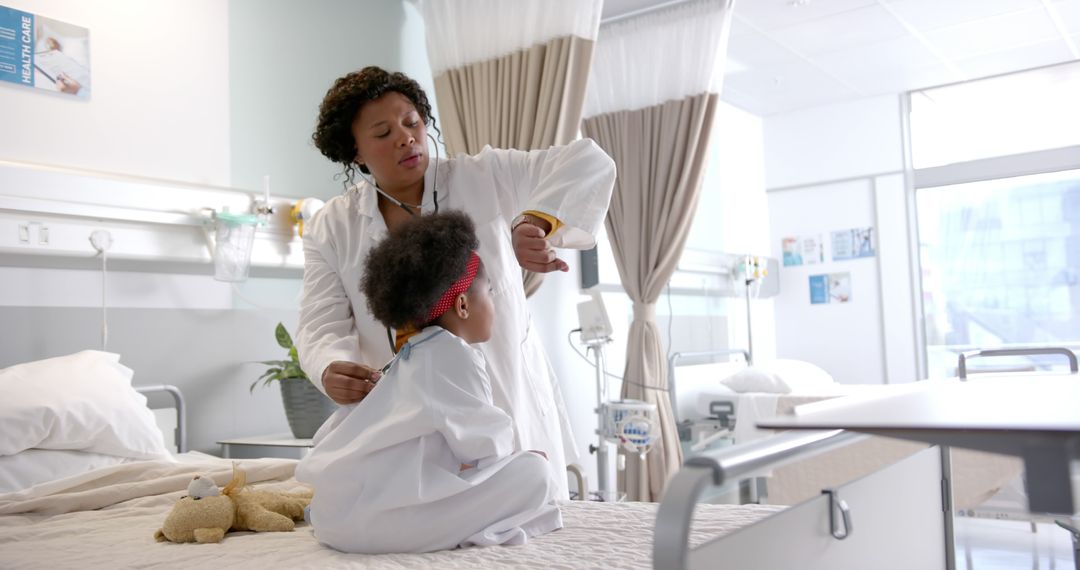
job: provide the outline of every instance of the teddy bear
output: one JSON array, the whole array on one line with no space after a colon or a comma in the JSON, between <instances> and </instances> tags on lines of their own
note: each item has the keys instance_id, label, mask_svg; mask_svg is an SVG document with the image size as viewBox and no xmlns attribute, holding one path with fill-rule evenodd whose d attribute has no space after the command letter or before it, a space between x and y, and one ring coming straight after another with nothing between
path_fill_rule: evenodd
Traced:
<instances>
[{"instance_id":1,"label":"teddy bear","mask_svg":"<svg viewBox=\"0 0 1080 570\"><path fill-rule=\"evenodd\" d=\"M157 541L212 543L220 542L227 531L293 531L296 521L303 520L305 507L309 504L312 496L311 492L290 493L259 490L245 488L246 478L244 471L234 465L232 479L220 492L208 476L196 476L189 485L189 495L182 497L173 507L162 527L153 535Z\"/></svg>"}]
</instances>

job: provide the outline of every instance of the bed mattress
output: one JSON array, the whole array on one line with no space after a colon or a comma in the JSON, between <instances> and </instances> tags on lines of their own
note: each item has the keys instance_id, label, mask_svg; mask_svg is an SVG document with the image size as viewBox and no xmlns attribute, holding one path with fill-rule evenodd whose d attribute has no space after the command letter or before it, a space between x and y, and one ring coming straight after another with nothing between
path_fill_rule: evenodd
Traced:
<instances>
[{"instance_id":1,"label":"bed mattress","mask_svg":"<svg viewBox=\"0 0 1080 570\"><path fill-rule=\"evenodd\" d=\"M361 568L384 569L419 568L651 568L651 553L656 504L572 502L563 505L565 527L521 546L462 549L425 554L367 556L336 552L317 543L309 526L301 522L293 533L231 533L219 544L179 544L154 542L154 534L194 473L209 473L220 486L230 479L230 462L202 454L183 454L178 462L143 462L114 466L0 497L0 568L116 568L120 567L233 568ZM752 523L776 511L779 507L751 505L702 505L696 510L691 544L698 544ZM287 490L301 489L292 476L296 461L281 458L240 461L254 487Z\"/></svg>"}]
</instances>

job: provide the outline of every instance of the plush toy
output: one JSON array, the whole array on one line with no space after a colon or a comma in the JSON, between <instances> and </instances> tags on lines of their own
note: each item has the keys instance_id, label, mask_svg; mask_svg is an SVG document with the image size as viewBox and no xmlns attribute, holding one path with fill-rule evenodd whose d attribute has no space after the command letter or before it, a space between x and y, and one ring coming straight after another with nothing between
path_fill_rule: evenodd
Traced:
<instances>
[{"instance_id":1,"label":"plush toy","mask_svg":"<svg viewBox=\"0 0 1080 570\"><path fill-rule=\"evenodd\" d=\"M158 541L213 543L220 542L227 531L292 531L295 525L294 521L303 520L305 507L310 503L312 492L288 493L245 489L246 477L244 471L234 466L234 477L219 493L209 477L197 475L188 488L189 495L181 498L174 506L165 521L163 528L156 531L154 537Z\"/></svg>"},{"instance_id":2,"label":"plush toy","mask_svg":"<svg viewBox=\"0 0 1080 570\"><path fill-rule=\"evenodd\" d=\"M196 500L211 496L216 496L220 495L220 491L211 478L200 475L196 475L187 487L188 495Z\"/></svg>"}]
</instances>

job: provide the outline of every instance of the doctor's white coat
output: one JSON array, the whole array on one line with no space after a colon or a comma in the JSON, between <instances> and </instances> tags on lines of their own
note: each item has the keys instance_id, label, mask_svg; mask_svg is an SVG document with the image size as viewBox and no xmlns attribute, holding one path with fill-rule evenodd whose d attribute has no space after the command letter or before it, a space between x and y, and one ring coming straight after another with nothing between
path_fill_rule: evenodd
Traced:
<instances>
[{"instance_id":1,"label":"doctor's white coat","mask_svg":"<svg viewBox=\"0 0 1080 570\"><path fill-rule=\"evenodd\" d=\"M436 193L440 210L464 210L475 223L480 245L478 253L492 285L495 314L492 339L477 346L486 358L494 404L509 414L513 421L515 450L540 450L546 452L558 489L556 497L567 498L565 465L578 457L558 383L533 328L511 239L510 220L524 211L535 210L557 217L564 225L548 238L554 247L585 249L592 247L607 210L615 178L615 164L591 139L582 139L564 146L537 151L485 149L477 155L430 161L424 180L423 213L433 213ZM391 359L392 353L386 329L371 316L359 286L365 257L372 246L387 235L387 227L377 205L377 193L363 181L355 189L328 201L306 228L304 239L305 264L304 287L297 341L302 367L322 391L321 374L332 361L350 361L378 368Z\"/></svg>"}]
</instances>

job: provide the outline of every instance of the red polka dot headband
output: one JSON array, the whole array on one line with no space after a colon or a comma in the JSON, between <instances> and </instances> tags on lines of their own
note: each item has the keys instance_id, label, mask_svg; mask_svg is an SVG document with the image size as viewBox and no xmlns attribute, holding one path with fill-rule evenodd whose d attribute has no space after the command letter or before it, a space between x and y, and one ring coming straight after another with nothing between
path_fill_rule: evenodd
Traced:
<instances>
[{"instance_id":1,"label":"red polka dot headband","mask_svg":"<svg viewBox=\"0 0 1080 570\"><path fill-rule=\"evenodd\" d=\"M426 318L425 322L430 323L448 311L453 305L455 299L470 288L478 271L480 260L476 252L471 252L464 272L442 295L429 311Z\"/></svg>"}]
</instances>

